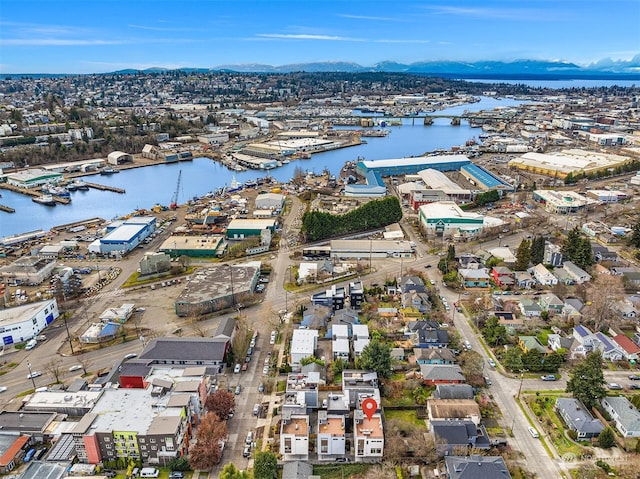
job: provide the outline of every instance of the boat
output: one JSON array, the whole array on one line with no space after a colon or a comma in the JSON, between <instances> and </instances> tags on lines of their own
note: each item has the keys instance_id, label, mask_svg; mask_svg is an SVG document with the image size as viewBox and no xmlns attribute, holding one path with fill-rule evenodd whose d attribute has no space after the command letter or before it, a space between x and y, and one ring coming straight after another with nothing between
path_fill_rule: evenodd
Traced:
<instances>
[{"instance_id":1,"label":"boat","mask_svg":"<svg viewBox=\"0 0 640 479\"><path fill-rule=\"evenodd\" d=\"M32 201L43 205L50 206L56 206L56 202L51 194L44 194L39 196L32 198Z\"/></svg>"},{"instance_id":2,"label":"boat","mask_svg":"<svg viewBox=\"0 0 640 479\"><path fill-rule=\"evenodd\" d=\"M70 198L70 194L68 189L62 186L52 185L43 185L40 191L44 194L48 194L53 196L57 196L63 198Z\"/></svg>"},{"instance_id":3,"label":"boat","mask_svg":"<svg viewBox=\"0 0 640 479\"><path fill-rule=\"evenodd\" d=\"M114 174L119 173L119 170L110 166L107 166L100 171L100 175L110 175Z\"/></svg>"},{"instance_id":4,"label":"boat","mask_svg":"<svg viewBox=\"0 0 640 479\"><path fill-rule=\"evenodd\" d=\"M67 187L70 191L77 191L75 190L85 191L89 190L89 187L84 181L76 179Z\"/></svg>"}]
</instances>

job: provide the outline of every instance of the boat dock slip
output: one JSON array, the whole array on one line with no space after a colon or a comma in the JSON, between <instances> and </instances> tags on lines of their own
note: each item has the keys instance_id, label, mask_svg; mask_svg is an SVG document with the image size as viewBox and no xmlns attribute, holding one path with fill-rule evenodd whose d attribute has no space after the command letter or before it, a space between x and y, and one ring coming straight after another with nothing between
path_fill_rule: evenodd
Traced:
<instances>
[{"instance_id":1,"label":"boat dock slip","mask_svg":"<svg viewBox=\"0 0 640 479\"><path fill-rule=\"evenodd\" d=\"M0 203L0 211L3 211L9 213L14 213L15 211L15 209L8 206L2 205Z\"/></svg>"},{"instance_id":2,"label":"boat dock slip","mask_svg":"<svg viewBox=\"0 0 640 479\"><path fill-rule=\"evenodd\" d=\"M110 191L122 194L126 193L125 192L125 190L121 188L106 185L96 184L98 183L85 182L89 187L104 191Z\"/></svg>"}]
</instances>

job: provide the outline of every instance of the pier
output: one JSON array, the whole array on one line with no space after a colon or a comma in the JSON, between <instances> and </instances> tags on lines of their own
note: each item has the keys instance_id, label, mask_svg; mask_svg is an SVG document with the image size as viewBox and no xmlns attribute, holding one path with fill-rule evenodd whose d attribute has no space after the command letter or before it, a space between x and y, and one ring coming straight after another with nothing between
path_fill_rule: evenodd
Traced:
<instances>
[{"instance_id":1,"label":"pier","mask_svg":"<svg viewBox=\"0 0 640 479\"><path fill-rule=\"evenodd\" d=\"M123 194L126 192L124 189L112 186L105 185L89 182L85 182L88 187L103 191L109 191L118 193Z\"/></svg>"},{"instance_id":2,"label":"pier","mask_svg":"<svg viewBox=\"0 0 640 479\"><path fill-rule=\"evenodd\" d=\"M9 213L15 213L15 209L5 205L0 204L0 211L3 211Z\"/></svg>"},{"instance_id":3,"label":"pier","mask_svg":"<svg viewBox=\"0 0 640 479\"><path fill-rule=\"evenodd\" d=\"M105 219L98 217L88 219L69 223L52 227L51 231L61 232L62 231L66 231L80 226L91 227L95 226L99 224L104 223Z\"/></svg>"}]
</instances>

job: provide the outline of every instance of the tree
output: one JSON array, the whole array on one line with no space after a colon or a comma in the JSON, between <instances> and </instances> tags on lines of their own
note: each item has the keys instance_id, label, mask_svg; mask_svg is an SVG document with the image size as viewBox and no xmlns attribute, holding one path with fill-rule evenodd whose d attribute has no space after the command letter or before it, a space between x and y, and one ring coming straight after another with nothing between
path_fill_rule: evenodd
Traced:
<instances>
[{"instance_id":1,"label":"tree","mask_svg":"<svg viewBox=\"0 0 640 479\"><path fill-rule=\"evenodd\" d=\"M458 358L458 362L463 374L471 386L481 386L484 382L483 374L484 366L484 360L482 356L475 351L469 350L471 351L466 351L460 354Z\"/></svg>"},{"instance_id":2,"label":"tree","mask_svg":"<svg viewBox=\"0 0 640 479\"><path fill-rule=\"evenodd\" d=\"M374 337L364 348L360 356L356 361L357 366L361 369L370 370L377 372L379 378L385 379L390 377L392 372L391 352L391 348L380 340Z\"/></svg>"},{"instance_id":3,"label":"tree","mask_svg":"<svg viewBox=\"0 0 640 479\"><path fill-rule=\"evenodd\" d=\"M543 236L535 236L531 242L530 259L531 263L535 265L543 262L544 256L545 240Z\"/></svg>"},{"instance_id":4,"label":"tree","mask_svg":"<svg viewBox=\"0 0 640 479\"><path fill-rule=\"evenodd\" d=\"M220 419L224 421L228 420L229 416L235 407L235 399L232 393L222 389L218 389L217 391L208 395L205 402L205 407L207 411L216 414Z\"/></svg>"},{"instance_id":5,"label":"tree","mask_svg":"<svg viewBox=\"0 0 640 479\"><path fill-rule=\"evenodd\" d=\"M517 251L516 258L515 269L518 271L522 271L526 270L529 266L531 255L531 240L523 239L520 244Z\"/></svg>"},{"instance_id":6,"label":"tree","mask_svg":"<svg viewBox=\"0 0 640 479\"><path fill-rule=\"evenodd\" d=\"M453 244L449 244L447 254L447 260L451 262L455 262L456 260L456 250L454 245Z\"/></svg>"},{"instance_id":7,"label":"tree","mask_svg":"<svg viewBox=\"0 0 640 479\"><path fill-rule=\"evenodd\" d=\"M252 335L248 328L247 322L245 316L240 316L236 318L236 333L232 341L231 348L234 360L238 362L242 360L249 346Z\"/></svg>"},{"instance_id":8,"label":"tree","mask_svg":"<svg viewBox=\"0 0 640 479\"><path fill-rule=\"evenodd\" d=\"M506 327L499 324L499 319L495 316L491 316L493 317L488 318L485 325L482 329L482 334L486 341L489 345L494 347L503 345L507 343L507 334Z\"/></svg>"},{"instance_id":9,"label":"tree","mask_svg":"<svg viewBox=\"0 0 640 479\"><path fill-rule=\"evenodd\" d=\"M278 475L277 472L278 470L277 457L274 453L261 451L256 453L253 470L253 479L277 479Z\"/></svg>"},{"instance_id":10,"label":"tree","mask_svg":"<svg viewBox=\"0 0 640 479\"><path fill-rule=\"evenodd\" d=\"M226 422L221 420L215 413L207 413L202 419L197 434L197 441L191 448L189 458L189 462L194 469L209 469L218 464L222 456L222 444L227 435Z\"/></svg>"},{"instance_id":11,"label":"tree","mask_svg":"<svg viewBox=\"0 0 640 479\"><path fill-rule=\"evenodd\" d=\"M522 352L520 348L515 346L509 348L506 352L502 362L503 366L508 370L512 372L520 372L524 370L524 367L522 359Z\"/></svg>"},{"instance_id":12,"label":"tree","mask_svg":"<svg viewBox=\"0 0 640 479\"><path fill-rule=\"evenodd\" d=\"M605 449L609 449L615 445L615 438L614 433L610 427L606 427L606 428L602 430L598 437L598 446Z\"/></svg>"},{"instance_id":13,"label":"tree","mask_svg":"<svg viewBox=\"0 0 640 479\"><path fill-rule=\"evenodd\" d=\"M604 387L605 381L602 366L602 355L598 352L593 352L588 354L583 362L577 364L570 372L570 378L567 384L566 391L573 394L573 397L581 401L589 409L597 405L600 399L606 395Z\"/></svg>"},{"instance_id":14,"label":"tree","mask_svg":"<svg viewBox=\"0 0 640 479\"><path fill-rule=\"evenodd\" d=\"M610 275L598 275L595 280L593 286L595 294L591 294L591 304L587 307L585 312L587 317L591 318L594 324L594 329L601 330L606 324L609 321L616 317L614 307L623 295L624 291L622 283L619 277Z\"/></svg>"},{"instance_id":15,"label":"tree","mask_svg":"<svg viewBox=\"0 0 640 479\"><path fill-rule=\"evenodd\" d=\"M632 232L629 238L629 245L630 245L636 248L640 248L640 220L638 220L634 225L632 229Z\"/></svg>"},{"instance_id":16,"label":"tree","mask_svg":"<svg viewBox=\"0 0 640 479\"><path fill-rule=\"evenodd\" d=\"M236 466L232 463L228 463L230 464L225 465L222 470L219 476L220 479L249 479L249 476L246 471L242 471L238 470Z\"/></svg>"},{"instance_id":17,"label":"tree","mask_svg":"<svg viewBox=\"0 0 640 479\"><path fill-rule=\"evenodd\" d=\"M173 471L187 471L191 469L188 459L184 457L180 457L171 460L167 465L168 468Z\"/></svg>"},{"instance_id":18,"label":"tree","mask_svg":"<svg viewBox=\"0 0 640 479\"><path fill-rule=\"evenodd\" d=\"M90 357L85 354L81 354L77 359L78 362L81 366L85 375L88 374L88 369L92 366L93 362L93 361Z\"/></svg>"},{"instance_id":19,"label":"tree","mask_svg":"<svg viewBox=\"0 0 640 479\"><path fill-rule=\"evenodd\" d=\"M60 382L59 377L60 379L62 364L62 359L54 357L45 364L44 369L48 372L54 376L56 384Z\"/></svg>"},{"instance_id":20,"label":"tree","mask_svg":"<svg viewBox=\"0 0 640 479\"><path fill-rule=\"evenodd\" d=\"M594 259L592 250L590 240L582 235L577 226L568 233L567 237L562 246L561 252L565 260L570 260L578 266L584 269L594 265Z\"/></svg>"}]
</instances>

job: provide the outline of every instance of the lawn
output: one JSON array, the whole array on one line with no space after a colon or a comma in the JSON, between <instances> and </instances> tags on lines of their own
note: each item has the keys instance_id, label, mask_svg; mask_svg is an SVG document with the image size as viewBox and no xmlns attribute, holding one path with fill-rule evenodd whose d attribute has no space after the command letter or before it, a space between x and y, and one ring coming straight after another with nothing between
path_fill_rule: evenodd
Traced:
<instances>
[{"instance_id":1,"label":"lawn","mask_svg":"<svg viewBox=\"0 0 640 479\"><path fill-rule=\"evenodd\" d=\"M347 464L349 463L341 465L315 465L313 468L313 473L325 479L340 479L358 474L363 474L373 465L369 464Z\"/></svg>"},{"instance_id":2,"label":"lawn","mask_svg":"<svg viewBox=\"0 0 640 479\"><path fill-rule=\"evenodd\" d=\"M408 423L416 427L426 429L426 425L424 420L418 418L417 414L415 409L395 410L386 409L385 412L385 418L388 420L392 419L396 419L403 422Z\"/></svg>"},{"instance_id":3,"label":"lawn","mask_svg":"<svg viewBox=\"0 0 640 479\"><path fill-rule=\"evenodd\" d=\"M573 442L565 436L565 426L561 419L556 413L553 408L557 396L545 395L531 396L525 399L536 417L541 420L537 424L537 426L543 428L550 441L552 442L560 455L571 452L577 456L590 453L587 449Z\"/></svg>"}]
</instances>

